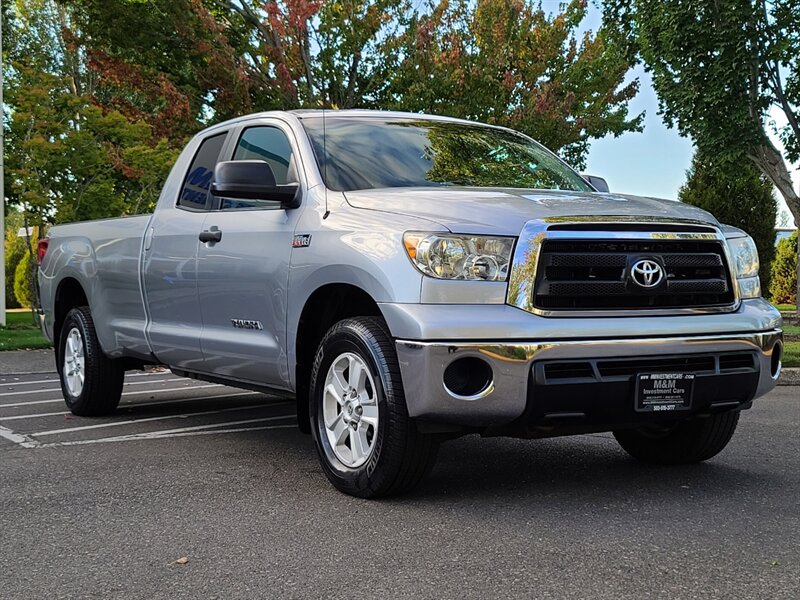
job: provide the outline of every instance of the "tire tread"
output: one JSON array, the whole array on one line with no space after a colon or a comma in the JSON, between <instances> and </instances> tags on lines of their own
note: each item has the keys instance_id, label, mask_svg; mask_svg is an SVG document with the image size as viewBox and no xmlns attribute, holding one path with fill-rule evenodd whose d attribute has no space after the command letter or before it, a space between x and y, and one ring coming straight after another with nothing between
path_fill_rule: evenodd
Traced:
<instances>
[{"instance_id":1,"label":"tire tread","mask_svg":"<svg viewBox=\"0 0 800 600\"><path fill-rule=\"evenodd\" d=\"M120 400L125 373L119 362L107 357L100 346L89 307L81 306L73 309L68 313L61 330L62 334L59 346L62 353L65 337L70 329L73 321L79 326L83 338L85 354L85 374L84 385L80 397L71 402L62 373L63 367L62 356L57 357L59 373L62 377L62 389L69 408L73 414L80 416L100 416L109 414L114 412Z\"/></svg>"}]
</instances>

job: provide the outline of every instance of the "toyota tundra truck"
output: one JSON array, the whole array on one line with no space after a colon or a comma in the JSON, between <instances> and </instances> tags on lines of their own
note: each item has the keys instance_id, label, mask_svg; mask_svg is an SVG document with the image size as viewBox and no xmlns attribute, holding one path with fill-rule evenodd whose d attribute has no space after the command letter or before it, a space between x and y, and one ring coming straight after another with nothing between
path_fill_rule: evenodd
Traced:
<instances>
[{"instance_id":1,"label":"toyota tundra truck","mask_svg":"<svg viewBox=\"0 0 800 600\"><path fill-rule=\"evenodd\" d=\"M376 111L296 111L259 113L218 124L198 134L183 150L166 182L153 214L55 226L39 246L42 328L52 342L66 405L77 415L104 415L117 409L126 370L164 363L177 375L295 398L299 428L311 433L325 475L342 493L376 498L409 490L431 470L440 442L467 434L532 438L610 431L631 457L653 464L682 464L708 460L727 446L743 410L774 387L781 371L781 314L761 297L758 254L751 238L698 208L671 201L609 193L602 179L581 176L535 140L509 129L443 117Z\"/></svg>"}]
</instances>

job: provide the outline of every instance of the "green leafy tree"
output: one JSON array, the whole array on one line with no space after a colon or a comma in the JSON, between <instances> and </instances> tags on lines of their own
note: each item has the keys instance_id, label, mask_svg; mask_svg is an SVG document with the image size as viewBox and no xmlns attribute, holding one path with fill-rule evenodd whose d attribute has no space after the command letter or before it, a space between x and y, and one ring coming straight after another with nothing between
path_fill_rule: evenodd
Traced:
<instances>
[{"instance_id":1,"label":"green leafy tree","mask_svg":"<svg viewBox=\"0 0 800 600\"><path fill-rule=\"evenodd\" d=\"M797 292L797 273L795 269L798 259L798 233L794 231L789 238L785 238L779 241L771 268L771 280L769 290L772 301L777 304L797 304L798 299Z\"/></svg>"},{"instance_id":2,"label":"green leafy tree","mask_svg":"<svg viewBox=\"0 0 800 600\"><path fill-rule=\"evenodd\" d=\"M700 207L710 212L722 222L743 229L754 239L759 252L761 266L759 274L761 279L762 289L766 292L769 288L770 268L775 251L775 224L777 213L777 205L773 186L754 165L746 163L735 168L725 164L717 166L712 159L696 153L691 167L687 174L687 180L680 190L678 196L680 201Z\"/></svg>"},{"instance_id":3,"label":"green leafy tree","mask_svg":"<svg viewBox=\"0 0 800 600\"><path fill-rule=\"evenodd\" d=\"M789 165L800 157L800 0L728 0L724 2L709 2L705 0L608 0L605 4L606 25L616 29L632 56L638 55L651 73L665 121L693 139L701 152L733 165L751 162L776 186L792 213L796 225L800 227L800 198L792 182ZM783 155L768 136L771 129L781 137L785 151ZM781 113L786 124L779 127L770 120L771 111Z\"/></svg>"},{"instance_id":4,"label":"green leafy tree","mask_svg":"<svg viewBox=\"0 0 800 600\"><path fill-rule=\"evenodd\" d=\"M638 81L624 83L631 62L606 29L579 34L578 30L586 14L586 2L574 0L566 4L563 11L550 15L534 2L519 0L444 0L433 5L430 13L416 16L400 39L397 54L403 57L391 84L389 105L409 110L430 112L484 121L510 127L525 132L561 154L576 167L583 166L590 139L640 130L642 116L629 117L627 103L637 93Z\"/></svg>"},{"instance_id":5,"label":"green leafy tree","mask_svg":"<svg viewBox=\"0 0 800 600\"><path fill-rule=\"evenodd\" d=\"M30 0L14 3L13 19L6 13L6 30L12 33L7 59L5 101L10 110L4 125L5 141L6 192L9 203L26 212L29 223L41 231L49 223L117 216L139 212L151 208L178 150L156 135L152 126L143 120L132 119L97 100L99 74L88 66L86 49L75 42L71 34L75 18L67 7L48 0Z\"/></svg>"}]
</instances>

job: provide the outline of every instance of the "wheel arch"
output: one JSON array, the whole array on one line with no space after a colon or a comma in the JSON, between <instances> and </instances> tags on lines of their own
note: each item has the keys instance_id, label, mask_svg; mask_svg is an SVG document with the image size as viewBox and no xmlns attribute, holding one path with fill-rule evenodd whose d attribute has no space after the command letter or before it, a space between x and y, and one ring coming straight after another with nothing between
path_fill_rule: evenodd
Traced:
<instances>
[{"instance_id":1,"label":"wheel arch","mask_svg":"<svg viewBox=\"0 0 800 600\"><path fill-rule=\"evenodd\" d=\"M66 317L70 310L79 306L85 306L90 307L88 296L82 284L74 277L68 276L59 281L54 298L53 313L54 317L53 324L53 342L57 353L58 351L61 328Z\"/></svg>"},{"instance_id":2,"label":"wheel arch","mask_svg":"<svg viewBox=\"0 0 800 600\"><path fill-rule=\"evenodd\" d=\"M297 401L298 423L303 431L308 431L309 384L315 355L320 342L330 327L342 319L359 316L374 316L383 317L377 301L364 289L356 285L348 283L328 283L317 288L307 299L300 314L295 336L293 370Z\"/></svg>"}]
</instances>

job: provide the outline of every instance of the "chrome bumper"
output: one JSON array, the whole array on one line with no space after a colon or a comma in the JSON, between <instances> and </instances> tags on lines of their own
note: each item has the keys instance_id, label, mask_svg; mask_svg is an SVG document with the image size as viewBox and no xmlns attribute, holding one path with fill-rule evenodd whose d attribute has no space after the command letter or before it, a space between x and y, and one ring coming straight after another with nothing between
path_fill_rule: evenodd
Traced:
<instances>
[{"instance_id":1,"label":"chrome bumper","mask_svg":"<svg viewBox=\"0 0 800 600\"><path fill-rule=\"evenodd\" d=\"M754 351L758 359L758 383L752 398L764 395L776 385L780 369L773 376L771 361L777 344L782 344L782 332L779 328L761 332L745 334L586 340L493 342L438 341L430 342L398 339L396 343L408 409L411 417L445 423L479 427L508 424L524 414L528 400L528 387L531 371L536 361L556 359L583 359L672 356L676 355L746 351ZM493 383L482 393L470 398L457 397L447 390L443 382L444 371L454 360L469 356L479 357L492 367Z\"/></svg>"}]
</instances>

